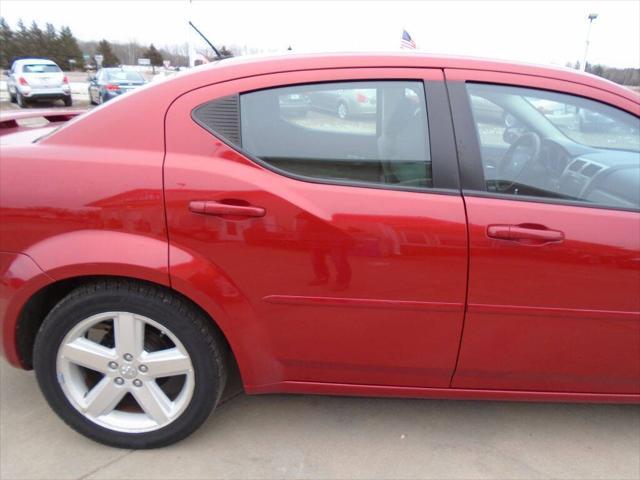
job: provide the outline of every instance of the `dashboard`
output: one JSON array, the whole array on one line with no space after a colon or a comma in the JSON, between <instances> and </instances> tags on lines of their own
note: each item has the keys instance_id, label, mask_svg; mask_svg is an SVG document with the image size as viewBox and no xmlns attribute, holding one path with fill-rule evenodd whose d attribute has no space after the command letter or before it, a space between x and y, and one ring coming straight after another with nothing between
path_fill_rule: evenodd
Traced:
<instances>
[{"instance_id":1,"label":"dashboard","mask_svg":"<svg viewBox=\"0 0 640 480\"><path fill-rule=\"evenodd\" d=\"M609 205L616 207L637 209L640 202L640 153L630 151L601 149L586 147L575 148L575 144L564 146L554 141L542 139L539 155L525 183L540 189L556 197ZM526 179L522 178L519 183Z\"/></svg>"}]
</instances>

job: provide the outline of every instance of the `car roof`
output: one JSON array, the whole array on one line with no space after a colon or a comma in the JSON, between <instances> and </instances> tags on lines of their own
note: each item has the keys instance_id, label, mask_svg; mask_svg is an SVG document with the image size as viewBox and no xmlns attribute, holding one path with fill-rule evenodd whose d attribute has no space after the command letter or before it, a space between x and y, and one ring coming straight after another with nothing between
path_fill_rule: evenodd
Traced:
<instances>
[{"instance_id":1,"label":"car roof","mask_svg":"<svg viewBox=\"0 0 640 480\"><path fill-rule=\"evenodd\" d=\"M185 77L201 75L210 77L214 69L217 76L228 77L223 73L236 73L236 75L229 75L229 79L247 76L290 71L337 68L434 68L476 70L530 75L568 81L598 88L603 88L603 83L607 83L607 89L616 90L618 94L637 102L637 95L624 87L597 76L561 66L552 66L475 57L437 55L412 51L408 52L354 52L295 54L284 54L272 56L257 55L227 58L213 63L202 65L187 71Z\"/></svg>"}]
</instances>

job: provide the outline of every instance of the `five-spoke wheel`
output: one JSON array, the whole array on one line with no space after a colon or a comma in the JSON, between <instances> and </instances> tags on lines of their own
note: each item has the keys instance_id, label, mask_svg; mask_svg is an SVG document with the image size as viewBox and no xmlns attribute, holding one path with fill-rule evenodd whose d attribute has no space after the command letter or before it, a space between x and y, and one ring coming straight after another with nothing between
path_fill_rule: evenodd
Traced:
<instances>
[{"instance_id":1,"label":"five-spoke wheel","mask_svg":"<svg viewBox=\"0 0 640 480\"><path fill-rule=\"evenodd\" d=\"M128 312L105 312L82 320L67 335L59 349L57 364L57 372L63 390L72 405L92 421L111 429L127 432L140 432L161 428L179 416L188 404L194 390L194 375L190 358L184 346L173 334L151 319Z\"/></svg>"},{"instance_id":2,"label":"five-spoke wheel","mask_svg":"<svg viewBox=\"0 0 640 480\"><path fill-rule=\"evenodd\" d=\"M71 293L56 306L46 318L38 334L34 351L34 364L40 385L50 404L65 421L85 435L107 444L132 448L154 447L172 443L191 433L204 421L219 399L226 380L225 351L224 343L211 321L200 311L167 290L127 281L107 281L79 288Z\"/></svg>"}]
</instances>

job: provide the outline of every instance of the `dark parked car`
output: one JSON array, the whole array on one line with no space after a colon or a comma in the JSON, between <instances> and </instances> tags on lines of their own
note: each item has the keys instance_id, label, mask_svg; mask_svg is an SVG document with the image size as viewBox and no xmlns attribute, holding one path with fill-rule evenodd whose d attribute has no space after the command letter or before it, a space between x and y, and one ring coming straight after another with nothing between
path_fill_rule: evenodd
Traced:
<instances>
[{"instance_id":1,"label":"dark parked car","mask_svg":"<svg viewBox=\"0 0 640 480\"><path fill-rule=\"evenodd\" d=\"M295 92L297 93L285 94L280 95L278 100L279 102L280 110L284 116L291 117L303 117L307 115L310 105L310 100L309 96L299 92Z\"/></svg>"},{"instance_id":2,"label":"dark parked car","mask_svg":"<svg viewBox=\"0 0 640 480\"><path fill-rule=\"evenodd\" d=\"M101 68L96 75L89 76L89 86L88 91L91 104L100 104L143 85L147 82L139 72L131 70L124 70L120 68Z\"/></svg>"},{"instance_id":3,"label":"dark parked car","mask_svg":"<svg viewBox=\"0 0 640 480\"><path fill-rule=\"evenodd\" d=\"M579 72L490 61L411 55L314 55L220 61L148 86L64 124L75 112L48 112L49 125L29 130L20 120L43 112L12 112L0 118L0 343L11 365L34 370L42 392L55 412L75 429L93 439L123 448L160 447L184 438L202 424L219 401L230 372L238 370L247 394L287 393L510 400L640 403L640 181L639 96L622 86ZM376 94L370 122L342 121L324 114L291 120L285 96L328 91L349 91L348 96ZM604 115L620 126L602 133L564 132L535 106L543 101L561 104L560 113L579 108Z\"/></svg>"}]
</instances>

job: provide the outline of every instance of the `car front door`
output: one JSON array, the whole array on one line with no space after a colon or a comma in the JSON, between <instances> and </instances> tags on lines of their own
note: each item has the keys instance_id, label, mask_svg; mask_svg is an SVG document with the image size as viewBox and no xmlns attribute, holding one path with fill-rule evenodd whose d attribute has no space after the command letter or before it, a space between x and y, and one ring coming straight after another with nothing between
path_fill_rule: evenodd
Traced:
<instances>
[{"instance_id":1,"label":"car front door","mask_svg":"<svg viewBox=\"0 0 640 480\"><path fill-rule=\"evenodd\" d=\"M617 95L582 86L542 78L446 70L458 142L461 171L470 234L470 264L467 314L457 370L452 385L456 388L469 388L602 393L640 393L640 196L639 105ZM584 118L599 119L586 128Z\"/></svg>"},{"instance_id":2,"label":"car front door","mask_svg":"<svg viewBox=\"0 0 640 480\"><path fill-rule=\"evenodd\" d=\"M206 87L184 94L172 104L166 119L167 145L164 180L171 254L171 276L173 284L220 309L218 321L233 343L247 387L253 392L266 385L284 382L328 382L353 384L449 387L457 355L463 317L467 267L466 219L458 185L454 143L442 70L342 69L266 75ZM343 120L332 112L312 108L291 110L287 99L311 98L354 88L376 91L378 108L376 114Z\"/></svg>"}]
</instances>

